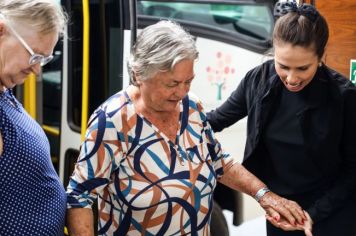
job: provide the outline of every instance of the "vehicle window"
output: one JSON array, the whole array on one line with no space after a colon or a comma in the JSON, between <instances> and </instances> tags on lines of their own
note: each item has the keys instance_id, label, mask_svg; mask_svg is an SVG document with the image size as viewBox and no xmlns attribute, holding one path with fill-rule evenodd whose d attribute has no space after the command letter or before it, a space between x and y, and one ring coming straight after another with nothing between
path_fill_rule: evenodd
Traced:
<instances>
[{"instance_id":1,"label":"vehicle window","mask_svg":"<svg viewBox=\"0 0 356 236\"><path fill-rule=\"evenodd\" d=\"M274 21L269 6L264 4L240 3L239 2L233 3L229 2L215 3L200 3L160 1L139 1L137 10L139 15L170 19L193 22L206 26L222 29L259 40L268 40L271 36Z\"/></svg>"},{"instance_id":2,"label":"vehicle window","mask_svg":"<svg viewBox=\"0 0 356 236\"><path fill-rule=\"evenodd\" d=\"M122 88L122 56L121 56L123 36L120 27L121 22L118 16L120 9L119 1L100 1L90 0L90 40L89 51L90 55L89 76L89 116L103 102L111 95ZM80 131L81 121L82 82L83 44L83 32L82 5L80 0L72 6L71 23L69 26L69 51L70 55L69 82L70 86L69 109L71 119L69 122L72 128L77 131Z\"/></svg>"}]
</instances>

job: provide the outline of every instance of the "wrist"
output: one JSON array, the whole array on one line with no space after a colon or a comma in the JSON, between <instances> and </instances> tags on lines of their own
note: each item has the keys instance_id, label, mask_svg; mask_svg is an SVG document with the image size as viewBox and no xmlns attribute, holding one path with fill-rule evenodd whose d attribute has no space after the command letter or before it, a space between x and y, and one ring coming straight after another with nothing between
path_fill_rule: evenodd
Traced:
<instances>
[{"instance_id":1,"label":"wrist","mask_svg":"<svg viewBox=\"0 0 356 236\"><path fill-rule=\"evenodd\" d=\"M257 202L261 202L260 201L265 194L271 191L270 190L269 188L265 186L265 187L260 188L256 193L254 196L254 198Z\"/></svg>"}]
</instances>

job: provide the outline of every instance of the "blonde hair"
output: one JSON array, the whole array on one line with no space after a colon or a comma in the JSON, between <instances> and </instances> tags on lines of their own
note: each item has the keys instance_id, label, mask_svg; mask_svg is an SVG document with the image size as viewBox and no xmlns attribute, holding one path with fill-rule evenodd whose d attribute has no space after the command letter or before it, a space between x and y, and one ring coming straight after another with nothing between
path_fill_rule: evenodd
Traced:
<instances>
[{"instance_id":1,"label":"blonde hair","mask_svg":"<svg viewBox=\"0 0 356 236\"><path fill-rule=\"evenodd\" d=\"M44 34L48 34L53 32L57 32L61 36L63 36L65 32L65 26L68 20L67 15L63 10L59 3L58 3L53 0L0 0L0 13L13 22L20 23L24 23L34 28L37 33Z\"/></svg>"}]
</instances>

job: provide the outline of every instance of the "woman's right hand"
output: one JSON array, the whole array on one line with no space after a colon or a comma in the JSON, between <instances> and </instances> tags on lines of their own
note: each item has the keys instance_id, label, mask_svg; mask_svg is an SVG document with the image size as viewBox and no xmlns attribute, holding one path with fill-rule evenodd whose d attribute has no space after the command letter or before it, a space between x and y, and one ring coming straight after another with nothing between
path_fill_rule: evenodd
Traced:
<instances>
[{"instance_id":1,"label":"woman's right hand","mask_svg":"<svg viewBox=\"0 0 356 236\"><path fill-rule=\"evenodd\" d=\"M307 212L305 210L304 212L307 218L302 225L300 224L295 225L297 226L292 225L284 218L283 218L278 221L272 217L270 215L266 214L266 219L272 224L276 227L280 228L286 231L303 230L306 236L312 236L312 228L313 222L311 218Z\"/></svg>"},{"instance_id":2,"label":"woman's right hand","mask_svg":"<svg viewBox=\"0 0 356 236\"><path fill-rule=\"evenodd\" d=\"M302 208L294 201L289 200L279 196L272 192L268 192L260 199L259 203L266 212L268 216L272 217L275 221L279 222L282 218L286 222L287 222L292 226L297 227L297 225L304 225L304 222L308 220Z\"/></svg>"}]
</instances>

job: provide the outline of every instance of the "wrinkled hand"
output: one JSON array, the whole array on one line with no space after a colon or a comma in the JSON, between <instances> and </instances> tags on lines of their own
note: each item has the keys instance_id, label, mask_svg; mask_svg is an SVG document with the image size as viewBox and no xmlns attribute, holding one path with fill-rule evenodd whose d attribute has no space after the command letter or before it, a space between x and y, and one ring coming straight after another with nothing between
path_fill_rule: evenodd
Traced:
<instances>
[{"instance_id":1,"label":"wrinkled hand","mask_svg":"<svg viewBox=\"0 0 356 236\"><path fill-rule=\"evenodd\" d=\"M299 224L300 225L304 225L304 221L306 221L307 217L304 213L303 209L295 202L281 197L272 192L268 192L263 196L259 202L262 208L266 211L267 215L274 219L277 223L278 221L284 218L285 222L289 223L291 226L295 227Z\"/></svg>"},{"instance_id":2,"label":"wrinkled hand","mask_svg":"<svg viewBox=\"0 0 356 236\"><path fill-rule=\"evenodd\" d=\"M298 224L298 222L295 226L291 224L284 218L283 218L278 221L277 221L272 217L268 215L266 215L266 219L272 224L276 227L280 228L286 231L303 230L306 236L312 236L312 226L313 222L311 218L307 212L305 210L304 213L305 214L307 219L304 222L304 224Z\"/></svg>"}]
</instances>

